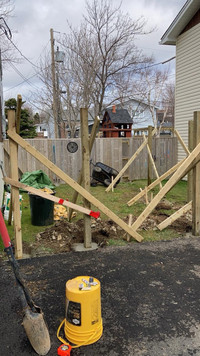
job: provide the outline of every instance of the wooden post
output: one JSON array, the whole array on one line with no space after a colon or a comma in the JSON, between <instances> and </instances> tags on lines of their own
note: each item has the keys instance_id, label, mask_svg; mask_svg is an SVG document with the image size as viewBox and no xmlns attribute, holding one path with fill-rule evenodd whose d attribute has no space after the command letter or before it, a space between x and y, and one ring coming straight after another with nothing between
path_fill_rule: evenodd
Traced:
<instances>
[{"instance_id":1,"label":"wooden post","mask_svg":"<svg viewBox=\"0 0 200 356\"><path fill-rule=\"evenodd\" d=\"M16 117L16 131L19 135L20 131L20 118L21 114L22 98L20 94L17 96L17 100ZM10 200L9 216L8 219L8 225L11 225L12 223L12 209L13 211L12 202L12 195L11 193Z\"/></svg>"},{"instance_id":2,"label":"wooden post","mask_svg":"<svg viewBox=\"0 0 200 356\"><path fill-rule=\"evenodd\" d=\"M188 178L187 187L187 200L189 203L192 199L193 201L193 170L191 170L188 174L187 180ZM188 147L190 151L192 151L194 147L193 137L194 135L193 131L194 125L193 119L188 122Z\"/></svg>"},{"instance_id":3,"label":"wooden post","mask_svg":"<svg viewBox=\"0 0 200 356\"><path fill-rule=\"evenodd\" d=\"M89 157L90 159L89 150L89 146L88 125L88 111L85 107L80 109L81 131L82 155L82 163L83 181L82 185L85 190L89 192L90 188L90 170ZM91 248L92 239L91 234L91 217L87 215L84 215L84 247L87 248ZM88 209L92 208L90 203L87 199L83 198L84 207Z\"/></svg>"},{"instance_id":4,"label":"wooden post","mask_svg":"<svg viewBox=\"0 0 200 356\"><path fill-rule=\"evenodd\" d=\"M152 126L148 126L148 146L151 153L152 156L152 128L153 130ZM152 162L149 155L148 156L148 185L152 184L151 183L152 167Z\"/></svg>"},{"instance_id":5,"label":"wooden post","mask_svg":"<svg viewBox=\"0 0 200 356\"><path fill-rule=\"evenodd\" d=\"M100 118L97 116L95 119L92 129L89 142L89 146L90 154L91 154L92 149L95 139L98 128L99 128ZM72 203L76 203L78 196L78 192L75 190L72 197ZM77 182L80 186L82 183L82 177L83 179L82 169L81 169ZM73 210L71 209L69 209L69 213L68 220L70 221L72 216Z\"/></svg>"},{"instance_id":6,"label":"wooden post","mask_svg":"<svg viewBox=\"0 0 200 356\"><path fill-rule=\"evenodd\" d=\"M21 223L20 209L19 194L19 188L13 186L11 190L12 199L13 213L14 224L15 246L15 254L16 258L22 258L23 253L22 250L22 244ZM9 137L10 153L10 164L11 178L17 181L18 181L18 147L17 143L10 138ZM16 129L15 112L14 110L8 110L8 127L11 132L16 133Z\"/></svg>"},{"instance_id":7,"label":"wooden post","mask_svg":"<svg viewBox=\"0 0 200 356\"><path fill-rule=\"evenodd\" d=\"M20 120L21 114L22 98L20 94L17 97L17 101L16 116L16 131L19 135L20 131Z\"/></svg>"},{"instance_id":8,"label":"wooden post","mask_svg":"<svg viewBox=\"0 0 200 356\"><path fill-rule=\"evenodd\" d=\"M156 175L156 178L159 179L159 177L157 169L154 161L152 156L152 152L149 147L147 143L147 148L149 161L151 161L151 173L152 171L152 166L153 168L153 169ZM162 189L162 184L160 181L159 186L160 184L160 189ZM143 138L145 141L145 136L143 132ZM152 183L148 184L149 185Z\"/></svg>"},{"instance_id":9,"label":"wooden post","mask_svg":"<svg viewBox=\"0 0 200 356\"><path fill-rule=\"evenodd\" d=\"M194 168L193 171L193 194L192 215L192 227L193 235L198 236L200 235L200 163L197 163ZM195 111L194 114L193 139L194 147L196 147L200 142L200 111Z\"/></svg>"}]
</instances>

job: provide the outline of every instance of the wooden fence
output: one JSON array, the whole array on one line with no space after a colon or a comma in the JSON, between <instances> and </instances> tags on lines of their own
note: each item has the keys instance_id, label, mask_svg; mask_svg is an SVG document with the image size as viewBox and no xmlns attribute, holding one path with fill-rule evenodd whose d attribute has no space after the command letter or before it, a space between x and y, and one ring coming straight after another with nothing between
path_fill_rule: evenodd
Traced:
<instances>
[{"instance_id":1,"label":"wooden fence","mask_svg":"<svg viewBox=\"0 0 200 356\"><path fill-rule=\"evenodd\" d=\"M76 181L81 167L82 162L81 143L79 138L75 139L28 139L27 142L33 146L72 178ZM131 138L96 138L94 144L91 155L91 158L94 163L99 161L120 171L127 162L140 146L144 139L140 137L133 137ZM177 137L159 137L161 138L153 138L152 153L159 175L163 174L167 170L177 163ZM41 169L48 175L50 179L56 183L60 183L60 180L50 171L28 153L19 146L18 153L18 158L19 170L23 173L28 171L30 172L36 170ZM148 157L146 146L138 157L130 166L123 176L123 179L130 180L147 179ZM9 141L5 139L4 144L5 171L8 176L10 175L9 160ZM78 150L74 153L69 153L67 149L67 144L72 141L78 144Z\"/></svg>"}]
</instances>

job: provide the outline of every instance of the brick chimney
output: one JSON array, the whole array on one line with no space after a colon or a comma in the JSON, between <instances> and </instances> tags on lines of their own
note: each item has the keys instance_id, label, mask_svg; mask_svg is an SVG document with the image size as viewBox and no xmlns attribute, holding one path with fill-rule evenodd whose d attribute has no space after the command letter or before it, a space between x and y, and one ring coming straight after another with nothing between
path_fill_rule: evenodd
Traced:
<instances>
[{"instance_id":1,"label":"brick chimney","mask_svg":"<svg viewBox=\"0 0 200 356\"><path fill-rule=\"evenodd\" d=\"M112 107L112 113L116 113L116 106L114 104Z\"/></svg>"}]
</instances>

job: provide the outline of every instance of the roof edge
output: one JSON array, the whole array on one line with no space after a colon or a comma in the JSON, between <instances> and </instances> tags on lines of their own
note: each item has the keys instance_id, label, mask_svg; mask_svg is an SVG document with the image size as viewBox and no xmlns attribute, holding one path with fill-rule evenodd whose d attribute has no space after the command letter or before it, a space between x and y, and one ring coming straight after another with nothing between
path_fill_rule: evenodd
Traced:
<instances>
[{"instance_id":1,"label":"roof edge","mask_svg":"<svg viewBox=\"0 0 200 356\"><path fill-rule=\"evenodd\" d=\"M166 45L176 45L176 42L177 38L195 14L199 9L200 8L200 4L199 0L187 0L171 24L161 38L159 44Z\"/></svg>"}]
</instances>

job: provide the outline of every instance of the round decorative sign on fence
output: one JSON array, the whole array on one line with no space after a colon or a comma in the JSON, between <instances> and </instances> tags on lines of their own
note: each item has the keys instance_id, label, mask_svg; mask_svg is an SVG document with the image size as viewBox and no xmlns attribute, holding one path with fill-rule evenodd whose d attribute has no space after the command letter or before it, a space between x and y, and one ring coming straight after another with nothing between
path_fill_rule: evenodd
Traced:
<instances>
[{"instance_id":1,"label":"round decorative sign on fence","mask_svg":"<svg viewBox=\"0 0 200 356\"><path fill-rule=\"evenodd\" d=\"M78 146L76 142L71 141L71 143L70 141L67 145L67 149L70 153L74 153L78 150Z\"/></svg>"}]
</instances>

